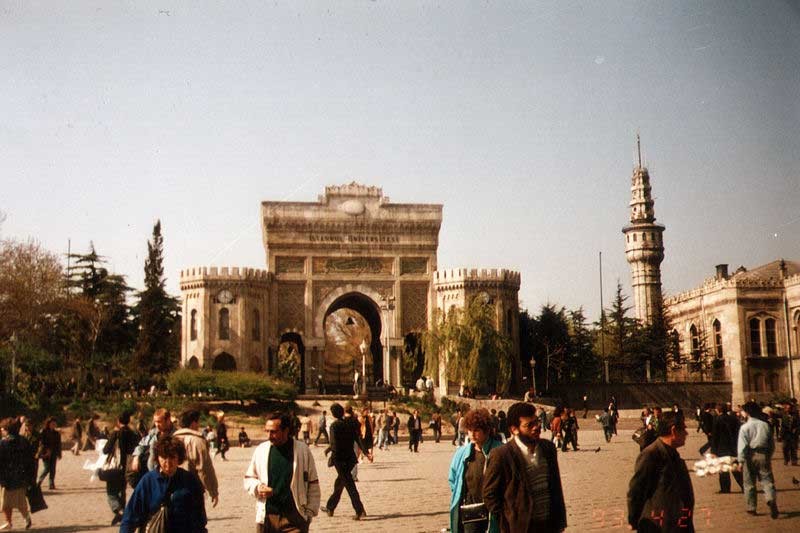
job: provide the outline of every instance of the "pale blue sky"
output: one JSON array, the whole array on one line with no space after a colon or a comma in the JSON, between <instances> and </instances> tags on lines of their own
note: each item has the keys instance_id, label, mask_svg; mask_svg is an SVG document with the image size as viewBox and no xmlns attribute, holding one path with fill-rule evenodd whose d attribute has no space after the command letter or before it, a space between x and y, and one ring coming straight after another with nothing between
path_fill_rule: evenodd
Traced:
<instances>
[{"instance_id":1,"label":"pale blue sky","mask_svg":"<svg viewBox=\"0 0 800 533\"><path fill-rule=\"evenodd\" d=\"M178 269L198 265L265 266L258 212L262 199L314 201L326 185L355 181L380 186L393 201L444 203L439 267L506 267L522 271L521 301L533 311L548 300L572 308L583 305L594 319L599 311L597 256L603 250L607 301L618 277L630 292L621 228L628 222L629 180L635 159L634 136L639 129L653 184L658 221L666 225L663 282L668 293L691 288L713 273L715 263L754 266L782 257L800 260L800 6L791 1L621 2L413 2L409 1L253 2L42 2L2 0L0 6L0 208L8 217L1 231L4 237L35 237L53 251L85 250L90 240L134 286L141 287L145 244L157 217L164 223L168 288L177 294Z\"/></svg>"}]
</instances>

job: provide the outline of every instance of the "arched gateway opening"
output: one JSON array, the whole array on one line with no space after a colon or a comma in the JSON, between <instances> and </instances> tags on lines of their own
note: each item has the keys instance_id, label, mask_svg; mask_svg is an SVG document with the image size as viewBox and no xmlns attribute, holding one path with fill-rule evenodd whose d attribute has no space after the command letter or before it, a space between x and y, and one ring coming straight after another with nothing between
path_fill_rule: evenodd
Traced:
<instances>
[{"instance_id":1,"label":"arched gateway opening","mask_svg":"<svg viewBox=\"0 0 800 533\"><path fill-rule=\"evenodd\" d=\"M366 366L365 383L370 386L383 377L383 345L381 341L382 324L379 307L372 299L362 293L352 292L338 297L326 311L323 323L325 338L323 373L326 387L329 392L352 393L354 372L362 373L362 366Z\"/></svg>"}]
</instances>

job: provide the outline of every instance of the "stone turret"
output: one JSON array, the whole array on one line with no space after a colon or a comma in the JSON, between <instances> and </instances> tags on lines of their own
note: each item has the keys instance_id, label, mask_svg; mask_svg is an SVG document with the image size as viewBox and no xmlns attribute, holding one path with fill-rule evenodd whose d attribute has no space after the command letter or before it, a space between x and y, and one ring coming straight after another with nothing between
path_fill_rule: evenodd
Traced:
<instances>
[{"instance_id":1,"label":"stone turret","mask_svg":"<svg viewBox=\"0 0 800 533\"><path fill-rule=\"evenodd\" d=\"M645 323L650 323L661 298L661 280L660 265L664 258L663 235L665 227L655 222L654 202L652 194L648 169L642 165L640 140L637 134L638 164L635 168L631 179L630 222L622 231L625 236L626 250L626 257L631 269L631 279L636 317Z\"/></svg>"}]
</instances>

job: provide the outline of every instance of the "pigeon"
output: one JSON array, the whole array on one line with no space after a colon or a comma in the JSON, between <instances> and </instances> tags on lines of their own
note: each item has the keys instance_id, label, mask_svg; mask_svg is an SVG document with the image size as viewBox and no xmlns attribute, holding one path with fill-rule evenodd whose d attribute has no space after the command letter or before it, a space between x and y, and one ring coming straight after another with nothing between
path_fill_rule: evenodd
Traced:
<instances>
[{"instance_id":1,"label":"pigeon","mask_svg":"<svg viewBox=\"0 0 800 533\"><path fill-rule=\"evenodd\" d=\"M792 479L793 486L794 485L800 485L800 480L799 480L793 476Z\"/></svg>"},{"instance_id":2,"label":"pigeon","mask_svg":"<svg viewBox=\"0 0 800 533\"><path fill-rule=\"evenodd\" d=\"M598 447L595 449L595 453L596 453L600 452L601 448L602 447Z\"/></svg>"}]
</instances>

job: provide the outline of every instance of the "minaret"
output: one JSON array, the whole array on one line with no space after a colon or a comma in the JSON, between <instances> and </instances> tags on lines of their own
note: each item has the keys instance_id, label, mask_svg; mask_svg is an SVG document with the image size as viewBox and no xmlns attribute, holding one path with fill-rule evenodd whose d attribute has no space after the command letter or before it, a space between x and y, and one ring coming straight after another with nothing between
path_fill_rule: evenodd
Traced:
<instances>
[{"instance_id":1,"label":"minaret","mask_svg":"<svg viewBox=\"0 0 800 533\"><path fill-rule=\"evenodd\" d=\"M661 298L661 282L660 265L664 257L664 252L662 235L665 230L663 225L655 223L654 204L651 193L650 177L647 168L642 165L640 139L637 133L637 142L638 164L634 170L631 181L630 224L622 228L626 241L626 257L631 269L631 280L634 299L636 318L645 323L650 323Z\"/></svg>"}]
</instances>

